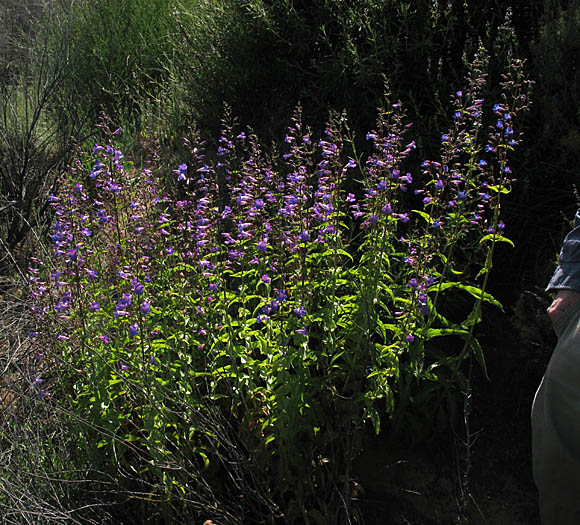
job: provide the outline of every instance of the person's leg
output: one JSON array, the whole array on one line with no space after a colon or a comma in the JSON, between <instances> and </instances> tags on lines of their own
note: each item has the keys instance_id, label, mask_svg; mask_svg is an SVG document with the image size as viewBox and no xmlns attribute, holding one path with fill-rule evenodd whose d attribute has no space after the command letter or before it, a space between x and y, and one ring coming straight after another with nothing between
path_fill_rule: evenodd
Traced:
<instances>
[{"instance_id":1,"label":"person's leg","mask_svg":"<svg viewBox=\"0 0 580 525\"><path fill-rule=\"evenodd\" d=\"M577 300L555 321L554 328L558 336L558 343L551 358L540 386L535 397L532 409L532 450L534 479L539 491L539 500L541 521L543 525L580 525L580 301Z\"/></svg>"}]
</instances>

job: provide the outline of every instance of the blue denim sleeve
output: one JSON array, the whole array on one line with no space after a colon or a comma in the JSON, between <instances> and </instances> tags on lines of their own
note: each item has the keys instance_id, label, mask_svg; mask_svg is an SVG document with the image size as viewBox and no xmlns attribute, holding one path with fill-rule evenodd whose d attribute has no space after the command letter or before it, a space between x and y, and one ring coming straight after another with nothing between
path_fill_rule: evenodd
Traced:
<instances>
[{"instance_id":1,"label":"blue denim sleeve","mask_svg":"<svg viewBox=\"0 0 580 525\"><path fill-rule=\"evenodd\" d=\"M565 289L580 291L580 208L575 215L574 227L564 239L559 259L559 265L552 277L545 291Z\"/></svg>"}]
</instances>

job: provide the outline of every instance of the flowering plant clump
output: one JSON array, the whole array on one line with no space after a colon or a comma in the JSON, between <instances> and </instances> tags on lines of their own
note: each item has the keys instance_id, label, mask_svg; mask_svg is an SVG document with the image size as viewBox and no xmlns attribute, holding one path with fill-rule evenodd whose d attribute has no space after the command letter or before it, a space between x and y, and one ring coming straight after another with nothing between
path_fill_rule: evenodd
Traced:
<instances>
[{"instance_id":1,"label":"flowering plant clump","mask_svg":"<svg viewBox=\"0 0 580 525\"><path fill-rule=\"evenodd\" d=\"M239 130L235 121L227 116L214 160L209 160L197 133L187 141L191 157L173 169L171 185L153 159L139 170L115 145L116 131L77 158L50 201L54 211L51 255L31 260L30 280L38 329L30 336L38 346L38 396L67 410L90 457L109 473L130 472L146 486L149 501L192 502L194 493L218 501L222 517L245 516L265 509L292 522L315 512L348 513L348 478L336 492L336 476L357 448L356 430L370 420L378 433L381 422L404 412L411 401L451 391L462 381L461 362L473 355L484 361L472 328L481 320L481 301L498 304L485 290L495 244L506 241L500 203L514 181L507 159L519 140L517 121L527 106L528 87L521 62L514 61L504 80L502 100L492 104L484 100L486 55L482 49L473 62L466 89L453 95L453 124L441 137L441 158L420 160L401 102L389 103L379 113L376 129L366 135L372 153L362 159L349 140L346 117L334 115L319 139L304 125L297 109L279 154L267 156L254 135ZM446 319L442 308L450 291L460 291L472 299L472 309L461 321ZM229 476L231 449L240 446L249 470ZM462 345L440 344L439 339L452 336ZM227 497L236 491L246 498Z\"/></svg>"}]
</instances>

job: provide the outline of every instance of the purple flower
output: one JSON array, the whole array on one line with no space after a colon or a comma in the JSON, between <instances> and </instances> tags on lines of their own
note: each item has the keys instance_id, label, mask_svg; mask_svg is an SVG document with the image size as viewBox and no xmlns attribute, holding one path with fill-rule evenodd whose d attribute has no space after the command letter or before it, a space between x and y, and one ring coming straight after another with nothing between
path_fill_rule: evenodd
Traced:
<instances>
[{"instance_id":1,"label":"purple flower","mask_svg":"<svg viewBox=\"0 0 580 525\"><path fill-rule=\"evenodd\" d=\"M143 294L145 290L144 286L135 279L134 278L132 283L133 285L133 291L139 296Z\"/></svg>"},{"instance_id":2,"label":"purple flower","mask_svg":"<svg viewBox=\"0 0 580 525\"><path fill-rule=\"evenodd\" d=\"M299 235L299 240L302 242L306 242L310 239L310 235L308 231L307 230L303 230Z\"/></svg>"},{"instance_id":3,"label":"purple flower","mask_svg":"<svg viewBox=\"0 0 580 525\"><path fill-rule=\"evenodd\" d=\"M268 284L269 283L271 282L271 278L266 274L263 274L261 277L261 281Z\"/></svg>"},{"instance_id":4,"label":"purple flower","mask_svg":"<svg viewBox=\"0 0 580 525\"><path fill-rule=\"evenodd\" d=\"M305 326L305 328L295 330L295 334L296 333L303 336L307 336L308 334L308 330Z\"/></svg>"},{"instance_id":5,"label":"purple flower","mask_svg":"<svg viewBox=\"0 0 580 525\"><path fill-rule=\"evenodd\" d=\"M413 334L411 333L409 333L406 337L406 341L410 343L414 342L415 338Z\"/></svg>"},{"instance_id":6,"label":"purple flower","mask_svg":"<svg viewBox=\"0 0 580 525\"><path fill-rule=\"evenodd\" d=\"M98 303L98 302L94 301L96 302L92 302L89 307L89 311L92 313L100 311L100 307Z\"/></svg>"},{"instance_id":7,"label":"purple flower","mask_svg":"<svg viewBox=\"0 0 580 525\"><path fill-rule=\"evenodd\" d=\"M386 215L391 215L392 213L392 208L390 204L386 204L382 209L381 211Z\"/></svg>"},{"instance_id":8,"label":"purple flower","mask_svg":"<svg viewBox=\"0 0 580 525\"><path fill-rule=\"evenodd\" d=\"M121 371L125 371L129 369L129 366L122 361L120 361L119 364L119 370Z\"/></svg>"},{"instance_id":9,"label":"purple flower","mask_svg":"<svg viewBox=\"0 0 580 525\"><path fill-rule=\"evenodd\" d=\"M187 170L188 168L187 164L180 164L177 170L173 170L173 174L174 173L178 174L177 180L178 182L186 179Z\"/></svg>"},{"instance_id":10,"label":"purple flower","mask_svg":"<svg viewBox=\"0 0 580 525\"><path fill-rule=\"evenodd\" d=\"M140 310L142 314L149 314L150 312L150 302L146 301L142 303L140 307Z\"/></svg>"},{"instance_id":11,"label":"purple flower","mask_svg":"<svg viewBox=\"0 0 580 525\"><path fill-rule=\"evenodd\" d=\"M119 279L123 280L127 280L130 276L131 275L127 272L123 270L118 270L117 275Z\"/></svg>"},{"instance_id":12,"label":"purple flower","mask_svg":"<svg viewBox=\"0 0 580 525\"><path fill-rule=\"evenodd\" d=\"M135 337L139 332L139 328L137 325L131 324L128 329L129 333L129 334L131 337Z\"/></svg>"},{"instance_id":13,"label":"purple flower","mask_svg":"<svg viewBox=\"0 0 580 525\"><path fill-rule=\"evenodd\" d=\"M293 310L300 319L304 318L306 314L306 310L304 306L302 304L300 307L296 308Z\"/></svg>"},{"instance_id":14,"label":"purple flower","mask_svg":"<svg viewBox=\"0 0 580 525\"><path fill-rule=\"evenodd\" d=\"M42 400L48 398L50 395L46 390L42 389L40 389L38 393L38 398Z\"/></svg>"}]
</instances>

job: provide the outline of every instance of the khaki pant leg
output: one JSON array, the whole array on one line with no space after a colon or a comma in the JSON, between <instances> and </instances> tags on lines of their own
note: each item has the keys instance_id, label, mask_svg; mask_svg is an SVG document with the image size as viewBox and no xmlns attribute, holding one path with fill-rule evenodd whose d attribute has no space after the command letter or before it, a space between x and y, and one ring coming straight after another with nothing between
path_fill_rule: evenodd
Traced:
<instances>
[{"instance_id":1,"label":"khaki pant leg","mask_svg":"<svg viewBox=\"0 0 580 525\"><path fill-rule=\"evenodd\" d=\"M580 525L580 300L569 307L553 326L558 336L558 341L534 400L532 411L532 451L534 479L539 491L540 516L542 525Z\"/></svg>"}]
</instances>

